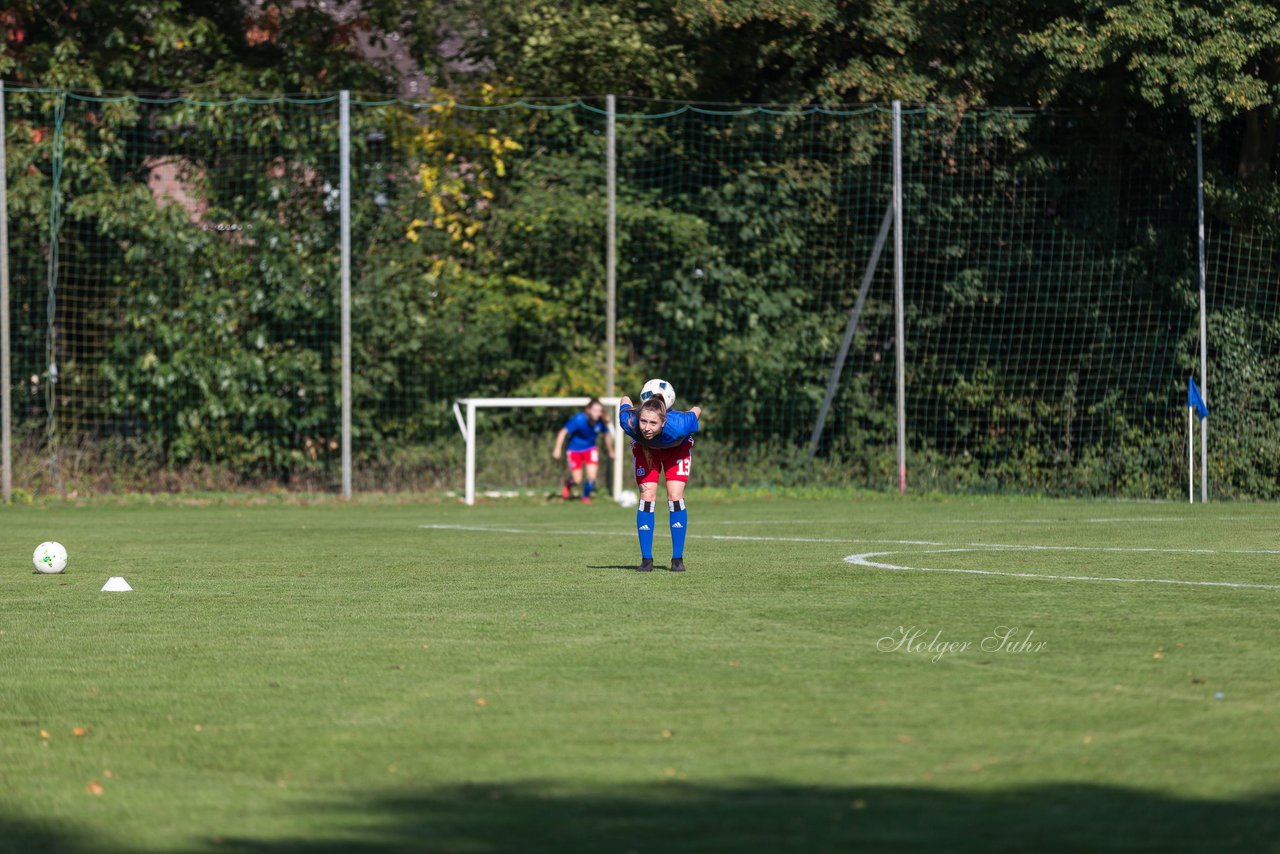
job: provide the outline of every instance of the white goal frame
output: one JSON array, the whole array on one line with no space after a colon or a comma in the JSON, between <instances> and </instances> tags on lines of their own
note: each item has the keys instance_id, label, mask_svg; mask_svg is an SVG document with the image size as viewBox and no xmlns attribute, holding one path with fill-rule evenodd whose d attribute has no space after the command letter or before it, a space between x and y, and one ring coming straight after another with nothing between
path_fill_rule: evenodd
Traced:
<instances>
[{"instance_id":1,"label":"white goal frame","mask_svg":"<svg viewBox=\"0 0 1280 854\"><path fill-rule=\"evenodd\" d=\"M455 400L453 410L466 444L464 504L471 505L475 504L476 435L477 410L484 408L581 408L586 406L592 398L585 396L573 397L517 397L495 398L466 398ZM612 494L615 500L622 493L623 451L624 434L619 426L618 411L621 397L599 397L600 402L613 410L613 418L610 425L614 452L612 464Z\"/></svg>"}]
</instances>

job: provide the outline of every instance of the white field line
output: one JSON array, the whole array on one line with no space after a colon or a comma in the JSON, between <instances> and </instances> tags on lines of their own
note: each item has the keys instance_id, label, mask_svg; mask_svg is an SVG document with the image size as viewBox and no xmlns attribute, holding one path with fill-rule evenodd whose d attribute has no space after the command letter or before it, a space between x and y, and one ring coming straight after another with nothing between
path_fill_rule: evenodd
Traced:
<instances>
[{"instance_id":1,"label":"white field line","mask_svg":"<svg viewBox=\"0 0 1280 854\"><path fill-rule=\"evenodd\" d=\"M997 551L1002 550L1025 551L1081 551L1104 552L1142 553L1193 554L1233 554L1280 555L1280 549L1220 549L1153 547L1085 546L1072 546L986 543L967 543L961 548L944 550L944 551L967 550L988 550Z\"/></svg>"},{"instance_id":2,"label":"white field line","mask_svg":"<svg viewBox=\"0 0 1280 854\"><path fill-rule=\"evenodd\" d=\"M1266 589L1280 590L1280 584L1270 584L1147 578L1066 575L956 568L937 568L906 566L876 561L871 559L903 553L899 551L881 551L849 555L844 558L845 563L871 568L907 572L926 572L1011 577L1050 580L1159 584L1185 586ZM1027 544L992 544L970 543L960 547L931 549L919 553L930 554L982 551L1051 551L1078 552L1186 554L1200 555L1219 554L1280 555L1280 550L1238 549L1205 549L1150 547L1057 546ZM690 534L691 539L746 541L933 546L944 546L948 544L929 541L715 535ZM422 524L419 529L513 534L517 535L606 536L633 537L631 531L603 531L512 528L466 525Z\"/></svg>"},{"instance_id":3,"label":"white field line","mask_svg":"<svg viewBox=\"0 0 1280 854\"><path fill-rule=\"evenodd\" d=\"M1078 524L1177 523L1219 521L1258 521L1267 522L1274 521L1270 516L1249 516L1186 517L1182 516L1158 517L1115 517L1075 519L1067 518L1049 519L1039 518L1017 519L1008 518L962 519L938 520L935 524L952 525L1061 525Z\"/></svg>"},{"instance_id":4,"label":"white field line","mask_svg":"<svg viewBox=\"0 0 1280 854\"><path fill-rule=\"evenodd\" d=\"M931 546L943 547L939 551L975 550L1008 551L1055 551L1186 554L1237 554L1280 555L1280 550L1248 549L1214 549L1155 547L1083 546L963 542L952 548L951 544L935 541L892 539L792 537L753 535L690 534L689 538L729 541L836 543ZM447 524L420 524L418 529L467 531L494 533L581 536L608 536L633 537L633 531L568 529L539 529Z\"/></svg>"},{"instance_id":5,"label":"white field line","mask_svg":"<svg viewBox=\"0 0 1280 854\"><path fill-rule=\"evenodd\" d=\"M955 568L936 568L898 565L872 559L902 553L894 551L870 552L846 556L843 561L858 566L895 571L963 574L1053 580L1176 585L1187 586L1264 589L1280 590L1280 584L1269 584L1146 578L1065 575ZM1068 550L1115 551L1209 554L1219 553L1276 554L1272 551L1226 550L1220 552L1209 550L1149 549L1141 548L1127 549L1118 547L1094 549L1079 547ZM952 552L1032 550L1060 550L1060 547L1036 547L979 546L925 551L921 554L934 554Z\"/></svg>"},{"instance_id":6,"label":"white field line","mask_svg":"<svg viewBox=\"0 0 1280 854\"><path fill-rule=\"evenodd\" d=\"M695 539L746 541L822 543L889 545L910 545L943 546L947 544L932 541L844 538L818 538L720 535L714 534L690 534L688 538ZM469 531L490 533L560 535L573 536L616 536L635 537L634 531L605 531L583 530L526 529L479 526L435 524L424 524L416 526L420 529Z\"/></svg>"},{"instance_id":7,"label":"white field line","mask_svg":"<svg viewBox=\"0 0 1280 854\"><path fill-rule=\"evenodd\" d=\"M1059 526L1077 524L1171 523L1245 521L1273 522L1274 518L1263 515L1251 516L1233 515L1229 516L1197 517L1181 516L1159 517L1112 517L1073 519L1069 518L993 518L936 520L929 524L948 525ZM711 526L735 526L740 525L763 526L787 526L812 525L813 521L798 519L783 520L728 520L699 522ZM913 520L876 518L874 524L919 524Z\"/></svg>"}]
</instances>

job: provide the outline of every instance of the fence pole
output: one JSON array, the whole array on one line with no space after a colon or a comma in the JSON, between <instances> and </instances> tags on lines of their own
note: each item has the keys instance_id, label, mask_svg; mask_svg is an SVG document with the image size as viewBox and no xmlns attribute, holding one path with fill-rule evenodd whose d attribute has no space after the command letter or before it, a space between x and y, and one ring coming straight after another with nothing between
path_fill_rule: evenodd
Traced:
<instances>
[{"instance_id":1,"label":"fence pole","mask_svg":"<svg viewBox=\"0 0 1280 854\"><path fill-rule=\"evenodd\" d=\"M11 385L9 285L9 259L7 201L7 125L5 83L0 79L0 465L2 469L2 496L4 504L10 503L12 496L11 418L12 412Z\"/></svg>"},{"instance_id":2,"label":"fence pole","mask_svg":"<svg viewBox=\"0 0 1280 854\"><path fill-rule=\"evenodd\" d=\"M896 99L893 103L893 186L895 282L895 329L897 408L897 456L900 494L905 494L906 486L905 408L905 352L904 339L905 331L904 308L904 256L902 181L902 139L901 102Z\"/></svg>"},{"instance_id":3,"label":"fence pole","mask_svg":"<svg viewBox=\"0 0 1280 854\"><path fill-rule=\"evenodd\" d=\"M1204 196L1204 182L1202 120L1197 117L1196 130L1197 181L1198 231L1199 318L1200 322L1200 393L1207 406L1209 399L1207 380L1207 342L1206 287L1207 272L1206 263L1206 242ZM1207 438L1208 418L1200 419L1201 457L1201 503L1207 502Z\"/></svg>"},{"instance_id":4,"label":"fence pole","mask_svg":"<svg viewBox=\"0 0 1280 854\"><path fill-rule=\"evenodd\" d=\"M616 98L611 94L606 96L607 123L606 132L606 183L607 205L606 248L606 372L605 397L615 396L616 350L616 289L617 275L616 188Z\"/></svg>"},{"instance_id":5,"label":"fence pole","mask_svg":"<svg viewBox=\"0 0 1280 854\"><path fill-rule=\"evenodd\" d=\"M340 261L341 267L340 306L341 342L341 445L342 497L348 500L352 498L352 383L351 296L350 143L350 90L341 90L339 97L340 117Z\"/></svg>"},{"instance_id":6,"label":"fence pole","mask_svg":"<svg viewBox=\"0 0 1280 854\"><path fill-rule=\"evenodd\" d=\"M51 485L56 493L62 494L62 483L58 457L57 403L56 390L59 379L57 359L57 281L59 273L59 241L62 198L61 194L64 148L64 127L67 92L58 92L55 106L51 161L51 188L47 274L46 332L47 380L45 392L46 402L46 440L48 444Z\"/></svg>"}]
</instances>

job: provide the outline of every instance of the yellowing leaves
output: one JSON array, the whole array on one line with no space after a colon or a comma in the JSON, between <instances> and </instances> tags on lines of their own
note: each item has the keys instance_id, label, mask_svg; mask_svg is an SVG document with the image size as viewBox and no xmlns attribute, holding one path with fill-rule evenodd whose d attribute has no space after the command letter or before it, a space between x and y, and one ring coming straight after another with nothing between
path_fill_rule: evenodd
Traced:
<instances>
[{"instance_id":1,"label":"yellowing leaves","mask_svg":"<svg viewBox=\"0 0 1280 854\"><path fill-rule=\"evenodd\" d=\"M418 173L421 195L427 199L431 215L429 219L414 219L406 230L406 239L419 243L423 228L441 232L464 250L474 250L474 239L483 228L483 214L495 196L495 184L508 176L510 153L521 150L521 144L495 126L473 123L474 113L460 109L454 99L447 98L428 107L429 117L409 145L420 158ZM496 106L495 88L487 84L480 88L480 106Z\"/></svg>"}]
</instances>

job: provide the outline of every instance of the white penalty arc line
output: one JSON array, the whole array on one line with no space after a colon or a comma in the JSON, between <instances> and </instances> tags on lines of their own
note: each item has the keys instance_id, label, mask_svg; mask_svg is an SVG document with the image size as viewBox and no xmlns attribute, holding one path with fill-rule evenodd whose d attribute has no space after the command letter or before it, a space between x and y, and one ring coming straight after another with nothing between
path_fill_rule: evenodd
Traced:
<instances>
[{"instance_id":1,"label":"white penalty arc line","mask_svg":"<svg viewBox=\"0 0 1280 854\"><path fill-rule=\"evenodd\" d=\"M1280 590L1280 585L1272 584L1186 580L1151 578L1134 578L1066 575L956 568L940 568L905 566L877 561L871 559L901 553L893 551L871 552L846 556L843 561L857 566L903 572L943 573L1024 578L1050 580L1173 585L1184 586L1237 588ZM948 552L963 552L980 551L984 548L956 548L925 552L929 554ZM1159 551L1172 552L1177 550L1133 549L1133 551ZM1203 553L1207 550L1180 550L1184 552ZM1010 547L997 547L994 551L1009 551ZM1124 549L1110 548L1099 550L1120 551ZM1274 552L1260 552L1266 554Z\"/></svg>"}]
</instances>

